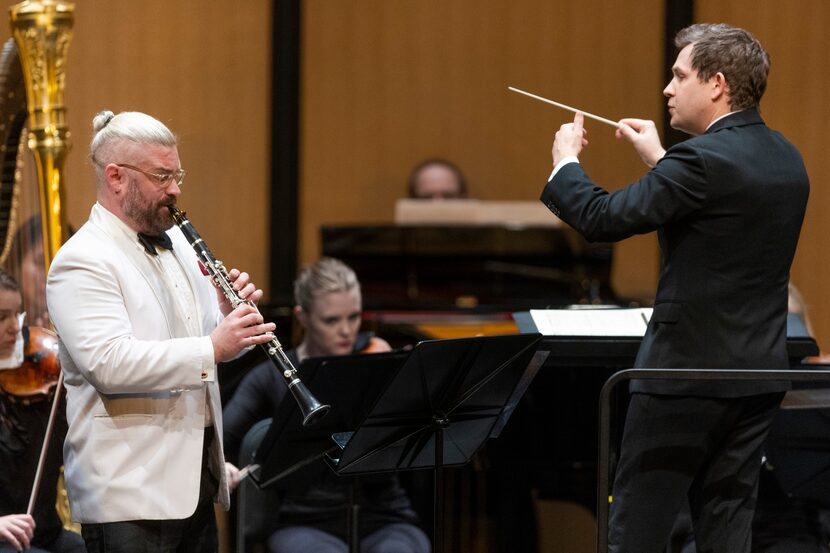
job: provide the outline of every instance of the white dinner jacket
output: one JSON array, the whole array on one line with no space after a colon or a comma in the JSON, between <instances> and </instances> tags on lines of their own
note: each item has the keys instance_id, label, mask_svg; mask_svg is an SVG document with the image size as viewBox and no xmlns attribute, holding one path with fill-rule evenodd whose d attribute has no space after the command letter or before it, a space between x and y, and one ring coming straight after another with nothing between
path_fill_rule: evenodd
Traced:
<instances>
[{"instance_id":1,"label":"white dinner jacket","mask_svg":"<svg viewBox=\"0 0 830 553\"><path fill-rule=\"evenodd\" d=\"M200 489L200 468L207 408L216 428L209 464L220 482L217 500L227 510L229 502L222 449L221 407L210 334L221 319L215 289L199 268L196 255L177 226L168 231L174 245L173 252L183 268L198 306L198 314L184 314L162 276L159 258L148 254L128 227L99 204L94 205L88 222L61 247L52 263L47 280L48 311L60 339L60 359L65 379L69 428L64 446L65 474L73 520L83 523L186 518L195 511ZM198 316L199 334L188 330L186 316Z\"/></svg>"}]
</instances>

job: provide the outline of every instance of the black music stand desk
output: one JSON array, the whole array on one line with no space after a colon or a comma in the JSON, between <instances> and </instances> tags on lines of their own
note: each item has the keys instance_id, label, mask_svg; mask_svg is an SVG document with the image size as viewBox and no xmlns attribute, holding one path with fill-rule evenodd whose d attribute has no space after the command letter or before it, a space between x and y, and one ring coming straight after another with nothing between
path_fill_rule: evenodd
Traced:
<instances>
[{"instance_id":1,"label":"black music stand desk","mask_svg":"<svg viewBox=\"0 0 830 553\"><path fill-rule=\"evenodd\" d=\"M313 376L302 375L306 384L319 400L332 405L332 412L320 423L327 431L339 426L326 443L320 442L316 426L310 431L316 436L301 440L291 431L292 423L280 430L274 424L261 449L266 486L268 474L282 477L305 462L285 450L299 441L304 443L304 455L318 459L323 453L335 473L342 476L429 468L434 469L436 494L434 552L442 549L443 467L464 465L488 438L498 436L516 405L547 356L547 352L536 353L540 334L517 334L420 342L409 354L389 354L344 357L321 364ZM388 376L382 384L366 382L356 374L367 363L377 365L366 372ZM348 398L328 377L348 383L351 389L362 389L363 399ZM274 450L278 439L283 453L279 461L266 450ZM279 435L288 436L288 444Z\"/></svg>"},{"instance_id":2,"label":"black music stand desk","mask_svg":"<svg viewBox=\"0 0 830 553\"><path fill-rule=\"evenodd\" d=\"M295 403L287 395L273 415L273 421L256 454L255 463L260 465L258 483L261 488L271 487L304 466L321 459L330 450L334 451L336 447L331 435L356 428L368 414L371 407L399 368L409 356L409 352L390 352L370 355L357 355L322 357L307 359L297 368L302 380L319 401L331 405L331 409L326 416L310 427L303 427L302 417ZM302 474L297 474L288 484L295 486L305 485Z\"/></svg>"}]
</instances>

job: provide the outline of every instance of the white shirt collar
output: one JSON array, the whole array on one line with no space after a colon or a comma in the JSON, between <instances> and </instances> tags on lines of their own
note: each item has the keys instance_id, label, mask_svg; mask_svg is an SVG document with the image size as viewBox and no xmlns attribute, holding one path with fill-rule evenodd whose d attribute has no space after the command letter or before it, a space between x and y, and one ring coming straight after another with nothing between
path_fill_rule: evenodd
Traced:
<instances>
[{"instance_id":1,"label":"white shirt collar","mask_svg":"<svg viewBox=\"0 0 830 553\"><path fill-rule=\"evenodd\" d=\"M708 131L712 126L713 125L718 121L735 113L739 113L737 112L742 110L738 110L736 111L732 111L721 116L713 120L707 127L704 132Z\"/></svg>"}]
</instances>

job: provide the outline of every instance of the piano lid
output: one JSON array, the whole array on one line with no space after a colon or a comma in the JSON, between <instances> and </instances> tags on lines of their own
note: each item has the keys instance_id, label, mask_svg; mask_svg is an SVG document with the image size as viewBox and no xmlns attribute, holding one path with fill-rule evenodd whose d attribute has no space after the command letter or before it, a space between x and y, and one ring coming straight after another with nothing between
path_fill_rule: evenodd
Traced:
<instances>
[{"instance_id":1,"label":"piano lid","mask_svg":"<svg viewBox=\"0 0 830 553\"><path fill-rule=\"evenodd\" d=\"M331 225L321 227L322 255L339 258L355 270L361 282L365 309L468 309L484 311L539 308L577 303L608 303L616 300L610 285L613 250L610 244L588 242L568 226L529 226L481 225L477 226L443 225L398 226L394 225Z\"/></svg>"}]
</instances>

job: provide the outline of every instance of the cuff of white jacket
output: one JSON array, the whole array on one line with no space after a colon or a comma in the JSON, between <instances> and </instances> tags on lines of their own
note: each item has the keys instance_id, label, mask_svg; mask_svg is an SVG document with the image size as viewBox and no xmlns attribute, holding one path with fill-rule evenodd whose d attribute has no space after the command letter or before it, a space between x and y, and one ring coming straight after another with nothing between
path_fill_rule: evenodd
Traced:
<instances>
[{"instance_id":1,"label":"cuff of white jacket","mask_svg":"<svg viewBox=\"0 0 830 553\"><path fill-rule=\"evenodd\" d=\"M200 352L199 356L202 361L201 380L204 382L211 382L215 381L216 364L215 364L213 343L210 336L204 336L199 342L199 346Z\"/></svg>"},{"instance_id":2,"label":"cuff of white jacket","mask_svg":"<svg viewBox=\"0 0 830 553\"><path fill-rule=\"evenodd\" d=\"M565 164L572 163L579 163L577 156L568 156L560 160L554 168L548 180L548 182L554 178L557 173Z\"/></svg>"}]
</instances>

